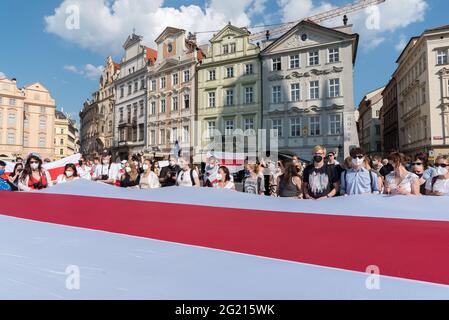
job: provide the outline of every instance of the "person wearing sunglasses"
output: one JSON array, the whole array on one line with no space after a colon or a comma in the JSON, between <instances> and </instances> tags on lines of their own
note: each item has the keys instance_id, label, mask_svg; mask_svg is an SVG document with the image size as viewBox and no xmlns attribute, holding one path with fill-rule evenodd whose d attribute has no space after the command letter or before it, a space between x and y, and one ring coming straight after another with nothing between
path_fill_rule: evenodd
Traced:
<instances>
[{"instance_id":1,"label":"person wearing sunglasses","mask_svg":"<svg viewBox=\"0 0 449 320\"><path fill-rule=\"evenodd\" d=\"M407 163L404 154L397 152L392 152L388 158L389 163L394 169L394 171L388 174L385 178L385 182L384 193L390 195L421 196L420 190L419 177L415 174L406 170L405 164Z\"/></svg>"},{"instance_id":2,"label":"person wearing sunglasses","mask_svg":"<svg viewBox=\"0 0 449 320\"><path fill-rule=\"evenodd\" d=\"M379 193L380 191L377 174L370 169L366 167L366 155L364 151L360 148L353 148L350 152L352 164L350 169L345 170L341 175L341 187L340 192L342 196L350 196L355 195L366 194Z\"/></svg>"},{"instance_id":3,"label":"person wearing sunglasses","mask_svg":"<svg viewBox=\"0 0 449 320\"><path fill-rule=\"evenodd\" d=\"M191 169L189 164L189 160L186 158L180 158L179 160L179 164L181 169L182 170L178 172L176 186L187 187L201 187L200 183L199 176L196 170Z\"/></svg>"},{"instance_id":4,"label":"person wearing sunglasses","mask_svg":"<svg viewBox=\"0 0 449 320\"><path fill-rule=\"evenodd\" d=\"M19 189L22 191L36 191L44 189L53 186L50 174L43 167L43 163L41 158L39 155L32 153L27 159L21 178L19 180Z\"/></svg>"},{"instance_id":5,"label":"person wearing sunglasses","mask_svg":"<svg viewBox=\"0 0 449 320\"><path fill-rule=\"evenodd\" d=\"M426 184L426 194L434 196L449 196L449 156L439 156L435 161L436 176L428 180Z\"/></svg>"},{"instance_id":6,"label":"person wearing sunglasses","mask_svg":"<svg viewBox=\"0 0 449 320\"><path fill-rule=\"evenodd\" d=\"M339 193L339 180L340 180L334 167L329 166L325 163L326 149L321 146L316 146L313 150L313 163L304 169L303 180L303 191L305 199L310 199L321 200L334 197Z\"/></svg>"}]
</instances>

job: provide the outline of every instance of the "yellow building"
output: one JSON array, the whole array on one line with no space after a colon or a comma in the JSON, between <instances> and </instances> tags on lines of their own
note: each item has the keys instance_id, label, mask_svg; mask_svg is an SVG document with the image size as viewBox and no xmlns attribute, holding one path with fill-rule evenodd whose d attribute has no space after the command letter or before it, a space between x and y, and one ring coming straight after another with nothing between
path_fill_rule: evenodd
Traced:
<instances>
[{"instance_id":1,"label":"yellow building","mask_svg":"<svg viewBox=\"0 0 449 320\"><path fill-rule=\"evenodd\" d=\"M256 151L256 134L261 122L261 71L259 59L259 47L249 42L249 31L244 28L239 28L229 24L210 40L210 45L198 71L198 118L199 122L198 129L199 144L195 154L205 154L212 149L218 150L223 146L217 146L222 142L216 140L219 136L233 140L233 144L227 144L225 151L243 152Z\"/></svg>"},{"instance_id":2,"label":"yellow building","mask_svg":"<svg viewBox=\"0 0 449 320\"><path fill-rule=\"evenodd\" d=\"M60 111L56 111L55 116L55 121L54 125L55 131L55 136L54 143L55 149L54 160L58 160L69 156L77 153L76 139L77 134L77 130L73 121L67 115Z\"/></svg>"},{"instance_id":3,"label":"yellow building","mask_svg":"<svg viewBox=\"0 0 449 320\"><path fill-rule=\"evenodd\" d=\"M39 83L32 84L19 89L15 79L0 79L0 158L5 159L12 159L18 156L26 157L31 152L37 152L44 158L52 158L54 154L54 146L53 148L54 136L53 126L55 115L55 102L50 93L44 86Z\"/></svg>"}]
</instances>

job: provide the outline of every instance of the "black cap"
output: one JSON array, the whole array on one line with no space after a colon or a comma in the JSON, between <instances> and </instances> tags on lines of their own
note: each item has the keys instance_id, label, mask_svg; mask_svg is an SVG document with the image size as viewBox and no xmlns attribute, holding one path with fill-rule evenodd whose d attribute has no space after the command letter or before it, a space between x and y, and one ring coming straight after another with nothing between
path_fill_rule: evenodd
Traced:
<instances>
[{"instance_id":1,"label":"black cap","mask_svg":"<svg viewBox=\"0 0 449 320\"><path fill-rule=\"evenodd\" d=\"M6 163L4 161L0 160L0 166L6 166Z\"/></svg>"}]
</instances>

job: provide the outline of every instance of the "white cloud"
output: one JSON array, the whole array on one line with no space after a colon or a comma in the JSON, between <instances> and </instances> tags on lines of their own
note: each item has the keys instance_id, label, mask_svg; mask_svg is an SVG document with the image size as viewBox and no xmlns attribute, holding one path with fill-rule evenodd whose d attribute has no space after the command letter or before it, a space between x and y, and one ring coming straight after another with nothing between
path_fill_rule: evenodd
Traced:
<instances>
[{"instance_id":1,"label":"white cloud","mask_svg":"<svg viewBox=\"0 0 449 320\"><path fill-rule=\"evenodd\" d=\"M91 64L87 64L80 68L79 68L73 65L66 65L62 68L65 70L79 75L82 75L91 80L97 80L101 75L103 68L103 66L95 66Z\"/></svg>"},{"instance_id":2,"label":"white cloud","mask_svg":"<svg viewBox=\"0 0 449 320\"><path fill-rule=\"evenodd\" d=\"M348 14L349 22L354 25L354 31L360 34L360 39L361 45L364 50L370 50L377 47L388 39L393 33L414 23L423 21L428 8L427 0L391 0L374 7L378 9L368 9ZM283 10L283 22L292 21L308 17L318 12L331 9L335 7L329 2L321 2L309 0L278 0L278 4L282 6ZM334 26L342 24L342 17L339 17L325 22L325 26ZM376 10L378 10L378 23L376 23ZM374 20L369 18L374 16Z\"/></svg>"},{"instance_id":3,"label":"white cloud","mask_svg":"<svg viewBox=\"0 0 449 320\"><path fill-rule=\"evenodd\" d=\"M164 7L162 0L100 0L64 0L52 15L45 17L46 31L55 34L64 39L80 46L106 55L110 54L114 55L121 53L121 47L129 34L136 28L136 32L144 37L145 45L155 47L154 39L168 26L178 27L192 32L201 31L220 30L228 21L239 26L247 26L251 24L250 13L259 14L265 9L265 0L208 0L204 9L194 5L182 6L178 8ZM66 28L66 20L71 17L66 13L67 8L74 5L79 7L79 29ZM199 42L206 42L212 34L198 34Z\"/></svg>"},{"instance_id":4,"label":"white cloud","mask_svg":"<svg viewBox=\"0 0 449 320\"><path fill-rule=\"evenodd\" d=\"M6 78L6 77L5 73L1 72L0 73L0 79L2 79Z\"/></svg>"},{"instance_id":5,"label":"white cloud","mask_svg":"<svg viewBox=\"0 0 449 320\"><path fill-rule=\"evenodd\" d=\"M399 42L395 45L395 49L398 51L402 51L406 46L408 42L408 40L404 34L401 34L399 38Z\"/></svg>"}]
</instances>

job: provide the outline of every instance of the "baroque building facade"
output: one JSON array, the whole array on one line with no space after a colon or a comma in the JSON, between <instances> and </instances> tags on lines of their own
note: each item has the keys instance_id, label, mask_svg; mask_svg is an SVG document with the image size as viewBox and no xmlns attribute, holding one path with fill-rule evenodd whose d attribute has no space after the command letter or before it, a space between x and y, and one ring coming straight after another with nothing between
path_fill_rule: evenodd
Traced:
<instances>
[{"instance_id":1,"label":"baroque building facade","mask_svg":"<svg viewBox=\"0 0 449 320\"><path fill-rule=\"evenodd\" d=\"M307 21L302 21L277 39L264 42L261 54L262 64L263 104L263 126L271 131L271 141L275 140L279 150L293 152L304 158L309 159L314 145L323 145L338 155L339 160L343 160L348 154L351 148L358 145L357 130L355 124L355 107L353 93L353 69L356 59L359 35L352 33L351 26L346 25L338 28L329 28Z\"/></svg>"}]
</instances>

